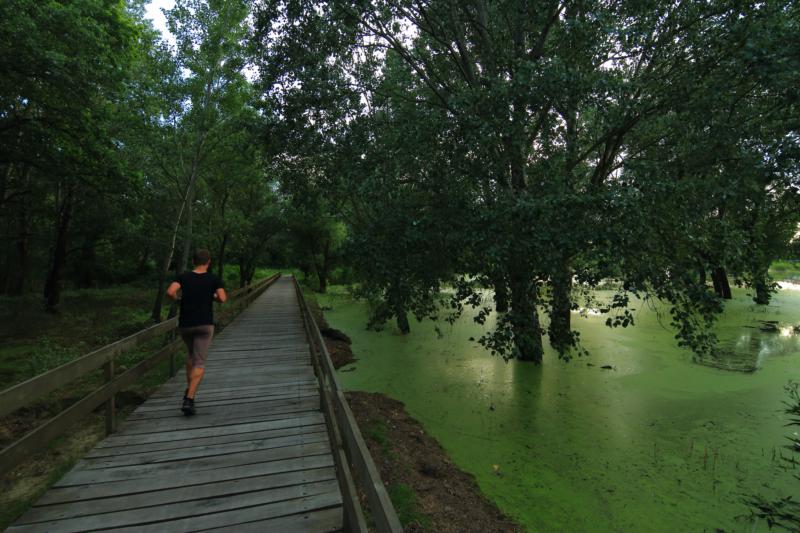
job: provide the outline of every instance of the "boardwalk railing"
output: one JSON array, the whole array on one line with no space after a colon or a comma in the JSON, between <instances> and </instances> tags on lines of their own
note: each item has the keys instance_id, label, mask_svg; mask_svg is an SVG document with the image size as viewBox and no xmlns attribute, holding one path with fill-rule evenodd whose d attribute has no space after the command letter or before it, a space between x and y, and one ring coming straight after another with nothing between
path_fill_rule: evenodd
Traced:
<instances>
[{"instance_id":1,"label":"boardwalk railing","mask_svg":"<svg viewBox=\"0 0 800 533\"><path fill-rule=\"evenodd\" d=\"M183 342L179 339L175 339L173 333L177 329L178 319L173 318L147 328L121 340L102 347L81 357L11 387L0 392L0 416L4 416L28 405L49 393L103 366L106 383L26 434L0 451L0 476L16 466L28 455L45 448L51 440L63 434L71 426L105 403L106 407L106 431L108 435L116 430L116 416L115 397L116 393L132 385L138 379L165 359L170 358L170 377L175 374L174 354ZM169 333L167 343L156 352L120 375L115 375L115 359L144 342ZM230 292L230 301L225 310L218 314L218 320L222 320L245 307L278 279L279 273L262 281Z\"/></svg>"},{"instance_id":2,"label":"boardwalk railing","mask_svg":"<svg viewBox=\"0 0 800 533\"><path fill-rule=\"evenodd\" d=\"M344 531L367 532L367 525L360 505L355 481L365 496L378 533L402 533L403 529L387 492L338 381L333 364L318 326L311 313L295 277L294 282L311 348L313 362L320 389L321 407L324 413L339 478L344 510Z\"/></svg>"}]
</instances>

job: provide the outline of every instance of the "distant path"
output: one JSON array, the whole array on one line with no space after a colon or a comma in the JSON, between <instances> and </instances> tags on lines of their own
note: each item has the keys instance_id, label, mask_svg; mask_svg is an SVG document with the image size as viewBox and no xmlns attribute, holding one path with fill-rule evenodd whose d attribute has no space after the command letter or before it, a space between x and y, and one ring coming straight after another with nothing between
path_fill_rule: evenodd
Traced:
<instances>
[{"instance_id":1,"label":"distant path","mask_svg":"<svg viewBox=\"0 0 800 533\"><path fill-rule=\"evenodd\" d=\"M106 530L167 532L224 529L235 531L313 532L341 530L343 521L342 500L307 340L292 277L280 278L214 340L208 359L206 376L197 395L197 415L186 419L179 410L186 380L183 371L160 388L126 420L120 431L99 443L7 531L47 531L56 532Z\"/></svg>"}]
</instances>

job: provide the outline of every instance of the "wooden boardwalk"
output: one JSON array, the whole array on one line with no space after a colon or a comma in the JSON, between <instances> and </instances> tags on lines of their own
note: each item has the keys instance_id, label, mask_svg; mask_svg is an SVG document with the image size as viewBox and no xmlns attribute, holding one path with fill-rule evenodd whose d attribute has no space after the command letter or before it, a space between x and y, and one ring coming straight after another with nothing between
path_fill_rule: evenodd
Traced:
<instances>
[{"instance_id":1,"label":"wooden boardwalk","mask_svg":"<svg viewBox=\"0 0 800 533\"><path fill-rule=\"evenodd\" d=\"M342 500L307 339L292 279L282 277L214 339L208 358L206 376L196 397L197 415L186 419L179 410L186 379L182 371L131 414L118 432L99 443L7 531L13 532L34 531L203 531L210 530L296 532L341 531L343 521Z\"/></svg>"}]
</instances>

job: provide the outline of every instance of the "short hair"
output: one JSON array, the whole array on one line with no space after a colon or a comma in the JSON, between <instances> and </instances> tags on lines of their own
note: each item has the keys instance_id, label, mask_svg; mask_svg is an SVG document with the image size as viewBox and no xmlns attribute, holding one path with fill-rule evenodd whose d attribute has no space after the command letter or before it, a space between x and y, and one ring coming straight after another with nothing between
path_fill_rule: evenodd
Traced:
<instances>
[{"instance_id":1,"label":"short hair","mask_svg":"<svg viewBox=\"0 0 800 533\"><path fill-rule=\"evenodd\" d=\"M195 250L193 257L193 265L196 266L204 265L210 262L211 256L209 250L202 248L200 248Z\"/></svg>"}]
</instances>

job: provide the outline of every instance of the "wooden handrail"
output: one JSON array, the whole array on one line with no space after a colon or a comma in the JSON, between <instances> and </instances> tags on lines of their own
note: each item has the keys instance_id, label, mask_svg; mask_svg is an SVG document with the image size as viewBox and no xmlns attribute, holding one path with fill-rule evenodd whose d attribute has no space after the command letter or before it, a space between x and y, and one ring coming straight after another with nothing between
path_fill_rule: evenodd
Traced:
<instances>
[{"instance_id":1,"label":"wooden handrail","mask_svg":"<svg viewBox=\"0 0 800 533\"><path fill-rule=\"evenodd\" d=\"M105 346L53 369L36 376L0 392L0 416L3 416L29 404L29 403L101 366L114 357L128 351L145 341L174 330L177 326L178 319L175 318L156 324L125 338Z\"/></svg>"},{"instance_id":2,"label":"wooden handrail","mask_svg":"<svg viewBox=\"0 0 800 533\"><path fill-rule=\"evenodd\" d=\"M146 372L168 357L172 357L182 344L182 340L173 340L129 370L118 376L114 376L114 360L116 356L126 352L143 342L171 332L177 328L178 318L172 318L105 346L67 363L0 392L0 417L27 405L48 393L102 366L106 367L106 383L1 450L0 455L0 475L15 467L24 457L46 447L52 439L62 434L72 425L103 404L107 403L106 420L107 433L113 432L117 426L114 399L116 393L131 385ZM282 275L277 274L255 284L233 292L231 303L241 307L246 305L261 294ZM170 364L170 376L174 375L174 365Z\"/></svg>"},{"instance_id":3,"label":"wooden handrail","mask_svg":"<svg viewBox=\"0 0 800 533\"><path fill-rule=\"evenodd\" d=\"M107 383L26 434L0 451L0 475L4 474L16 466L28 455L46 448L51 440L63 434L70 426L79 421L104 403L108 402L117 392L132 384L146 372L179 349L183 341L177 340L165 346L155 354L142 361L132 368Z\"/></svg>"},{"instance_id":4,"label":"wooden handrail","mask_svg":"<svg viewBox=\"0 0 800 533\"><path fill-rule=\"evenodd\" d=\"M313 347L312 354L321 389L321 399L329 428L329 433L337 437L332 439L332 444L338 448L334 453L339 471L346 519L345 529L350 531L367 532L361 509L352 509L350 502L357 497L351 486L354 472L367 499L376 530L380 533L402 533L403 529L384 484L364 440L338 381L334 367L320 330L309 309L296 278L293 278L309 338ZM341 465L338 458L342 451L345 457Z\"/></svg>"},{"instance_id":5,"label":"wooden handrail","mask_svg":"<svg viewBox=\"0 0 800 533\"><path fill-rule=\"evenodd\" d=\"M102 347L76 359L6 389L0 392L0 417L8 414L22 407L64 385L103 365L108 361L148 340L152 339L160 335L168 333L177 328L179 318L175 317L151 326L120 340ZM245 287L233 292L231 296L232 300L247 291L255 292L270 285L281 276L277 274L254 285Z\"/></svg>"}]
</instances>

